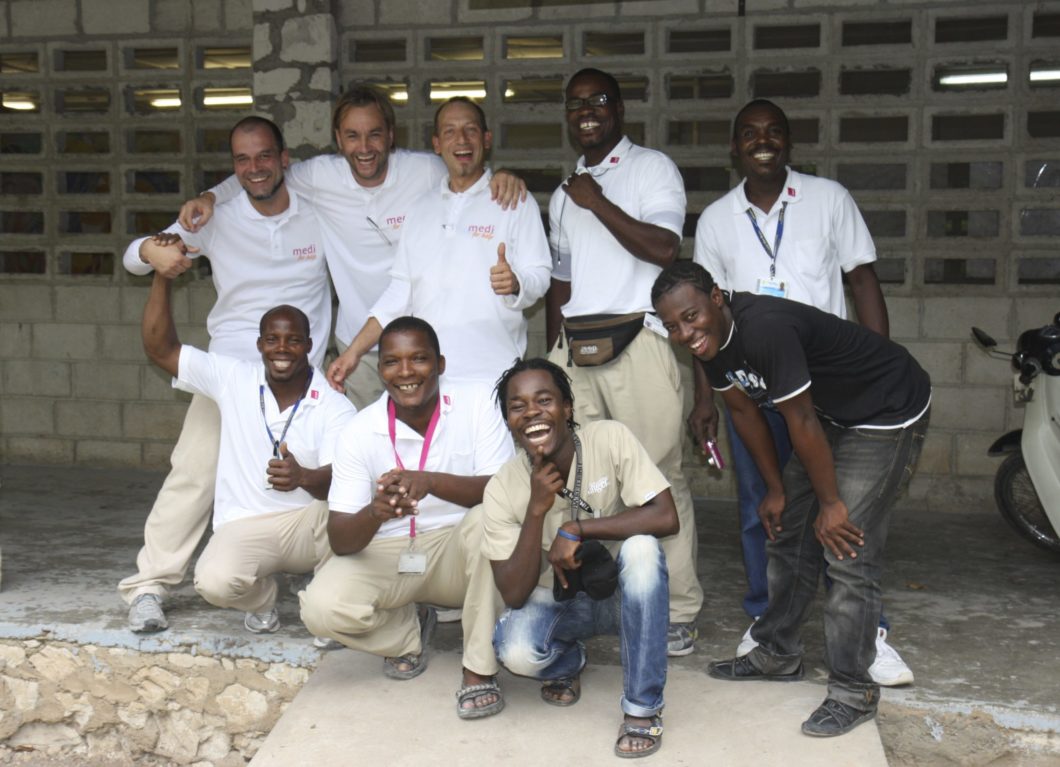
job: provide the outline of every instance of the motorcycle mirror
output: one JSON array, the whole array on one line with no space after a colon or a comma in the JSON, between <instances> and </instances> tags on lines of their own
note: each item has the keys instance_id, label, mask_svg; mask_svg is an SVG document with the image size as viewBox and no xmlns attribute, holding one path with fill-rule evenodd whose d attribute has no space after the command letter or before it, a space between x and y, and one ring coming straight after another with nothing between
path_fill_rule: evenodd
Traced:
<instances>
[{"instance_id":1,"label":"motorcycle mirror","mask_svg":"<svg viewBox=\"0 0 1060 767\"><path fill-rule=\"evenodd\" d=\"M973 326L971 329L972 334L978 344L979 345L986 350L990 350L997 346L997 343L991 336L981 329Z\"/></svg>"}]
</instances>

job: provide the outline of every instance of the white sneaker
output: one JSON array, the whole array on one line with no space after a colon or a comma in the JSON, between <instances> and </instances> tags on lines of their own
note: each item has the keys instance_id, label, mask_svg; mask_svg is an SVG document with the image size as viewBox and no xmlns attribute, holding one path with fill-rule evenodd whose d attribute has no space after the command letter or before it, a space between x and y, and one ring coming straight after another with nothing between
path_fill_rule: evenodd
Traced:
<instances>
[{"instance_id":1,"label":"white sneaker","mask_svg":"<svg viewBox=\"0 0 1060 767\"><path fill-rule=\"evenodd\" d=\"M914 680L914 674L895 649L888 644L886 640L888 633L886 629L879 627L876 642L876 659L868 670L871 678L879 685L889 687L912 684Z\"/></svg>"},{"instance_id":2,"label":"white sneaker","mask_svg":"<svg viewBox=\"0 0 1060 767\"><path fill-rule=\"evenodd\" d=\"M751 630L759 618L755 617L752 623L744 633L738 646L736 652L736 657L743 657L750 653L754 648L758 646L758 642L751 637Z\"/></svg>"},{"instance_id":3,"label":"white sneaker","mask_svg":"<svg viewBox=\"0 0 1060 767\"><path fill-rule=\"evenodd\" d=\"M264 613L255 613L247 612L245 615L244 625L247 630L255 634L272 633L276 632L280 627L280 622L277 611L275 607Z\"/></svg>"},{"instance_id":4,"label":"white sneaker","mask_svg":"<svg viewBox=\"0 0 1060 767\"><path fill-rule=\"evenodd\" d=\"M151 593L145 593L137 596L132 603L128 615L128 627L135 633L151 633L163 630L169 626L161 606L161 600L158 595Z\"/></svg>"}]
</instances>

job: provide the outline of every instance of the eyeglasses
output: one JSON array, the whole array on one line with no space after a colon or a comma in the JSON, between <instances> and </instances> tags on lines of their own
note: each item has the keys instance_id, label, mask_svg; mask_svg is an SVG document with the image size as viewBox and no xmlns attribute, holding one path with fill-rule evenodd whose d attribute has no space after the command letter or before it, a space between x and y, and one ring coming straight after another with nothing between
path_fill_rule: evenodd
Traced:
<instances>
[{"instance_id":1,"label":"eyeglasses","mask_svg":"<svg viewBox=\"0 0 1060 767\"><path fill-rule=\"evenodd\" d=\"M605 93L598 93L585 98L568 98L565 102L565 107L566 111L575 111L585 106L596 107L602 107L610 103L610 97Z\"/></svg>"}]
</instances>

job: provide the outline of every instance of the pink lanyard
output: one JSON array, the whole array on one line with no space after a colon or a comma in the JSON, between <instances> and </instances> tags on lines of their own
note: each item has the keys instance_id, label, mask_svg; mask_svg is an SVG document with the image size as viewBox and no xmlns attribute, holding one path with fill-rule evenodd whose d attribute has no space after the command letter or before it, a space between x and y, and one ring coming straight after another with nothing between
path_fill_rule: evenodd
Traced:
<instances>
[{"instance_id":1,"label":"pink lanyard","mask_svg":"<svg viewBox=\"0 0 1060 767\"><path fill-rule=\"evenodd\" d=\"M440 415L441 398L439 397L425 434L419 462L418 470L423 472L433 437ZM402 471L406 469L396 447L396 410L393 401L388 398L388 432L397 465ZM409 516L409 535L411 540L416 537L415 516Z\"/></svg>"}]
</instances>

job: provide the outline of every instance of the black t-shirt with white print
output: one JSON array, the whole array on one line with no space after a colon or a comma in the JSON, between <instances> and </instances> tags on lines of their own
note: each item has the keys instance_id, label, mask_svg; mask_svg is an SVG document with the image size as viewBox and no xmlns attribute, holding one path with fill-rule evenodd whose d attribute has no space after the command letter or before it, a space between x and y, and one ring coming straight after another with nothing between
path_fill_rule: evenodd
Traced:
<instances>
[{"instance_id":1,"label":"black t-shirt with white print","mask_svg":"<svg viewBox=\"0 0 1060 767\"><path fill-rule=\"evenodd\" d=\"M841 426L897 427L908 423L928 407L931 391L929 376L904 347L859 325L801 303L776 297L734 292L729 299L735 326L730 340L711 361L701 362L714 389L721 391L736 386L761 406L784 401L808 389L819 415Z\"/></svg>"}]
</instances>

